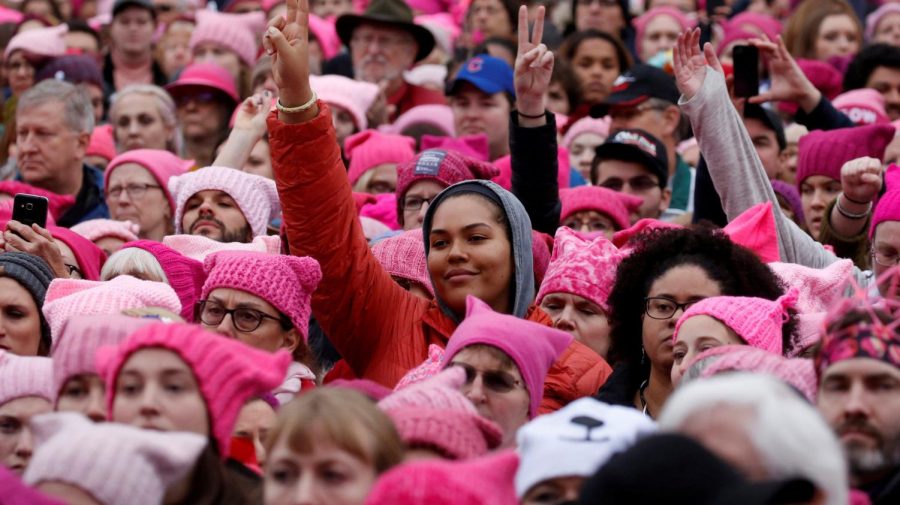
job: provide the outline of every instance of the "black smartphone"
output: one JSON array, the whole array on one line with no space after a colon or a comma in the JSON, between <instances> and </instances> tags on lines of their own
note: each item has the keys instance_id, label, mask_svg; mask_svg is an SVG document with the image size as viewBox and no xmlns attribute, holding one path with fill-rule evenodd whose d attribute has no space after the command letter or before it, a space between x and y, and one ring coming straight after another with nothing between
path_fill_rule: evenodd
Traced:
<instances>
[{"instance_id":1,"label":"black smartphone","mask_svg":"<svg viewBox=\"0 0 900 505\"><path fill-rule=\"evenodd\" d=\"M758 50L755 46L745 45L737 45L733 49L734 87L735 96L743 98L747 98L755 96L759 93L760 80L759 73L759 54Z\"/></svg>"},{"instance_id":2,"label":"black smartphone","mask_svg":"<svg viewBox=\"0 0 900 505\"><path fill-rule=\"evenodd\" d=\"M22 193L14 195L14 206L12 219L30 227L33 224L37 224L41 227L46 228L49 200L45 197Z\"/></svg>"},{"instance_id":3,"label":"black smartphone","mask_svg":"<svg viewBox=\"0 0 900 505\"><path fill-rule=\"evenodd\" d=\"M713 17L717 12L718 8L724 6L726 0L706 0L706 13L711 21Z\"/></svg>"}]
</instances>

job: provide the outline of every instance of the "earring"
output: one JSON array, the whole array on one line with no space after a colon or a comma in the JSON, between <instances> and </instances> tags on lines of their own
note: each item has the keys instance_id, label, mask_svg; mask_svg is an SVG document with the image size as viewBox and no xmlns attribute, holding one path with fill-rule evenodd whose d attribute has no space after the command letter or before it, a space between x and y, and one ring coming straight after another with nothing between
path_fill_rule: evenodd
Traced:
<instances>
[{"instance_id":1,"label":"earring","mask_svg":"<svg viewBox=\"0 0 900 505\"><path fill-rule=\"evenodd\" d=\"M641 348L641 357L640 364L643 365L646 363L646 359L647 359L645 350L643 346Z\"/></svg>"}]
</instances>

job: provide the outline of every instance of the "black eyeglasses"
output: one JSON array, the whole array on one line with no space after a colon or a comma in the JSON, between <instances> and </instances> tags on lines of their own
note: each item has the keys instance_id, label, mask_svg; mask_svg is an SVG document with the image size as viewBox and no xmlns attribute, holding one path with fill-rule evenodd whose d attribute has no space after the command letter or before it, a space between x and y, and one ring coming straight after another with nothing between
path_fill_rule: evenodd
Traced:
<instances>
[{"instance_id":1,"label":"black eyeglasses","mask_svg":"<svg viewBox=\"0 0 900 505\"><path fill-rule=\"evenodd\" d=\"M466 374L466 385L471 385L475 380L478 375L482 375L482 383L486 389L498 393L506 393L522 385L513 375L507 372L496 370L481 371L467 364L455 362L451 366L457 366L463 369Z\"/></svg>"},{"instance_id":2,"label":"black eyeglasses","mask_svg":"<svg viewBox=\"0 0 900 505\"><path fill-rule=\"evenodd\" d=\"M424 198L413 196L408 197L403 200L402 205L404 210L417 210L421 209L423 205L432 203L431 202L435 199L437 195L430 198Z\"/></svg>"},{"instance_id":3,"label":"black eyeglasses","mask_svg":"<svg viewBox=\"0 0 900 505\"><path fill-rule=\"evenodd\" d=\"M67 270L68 274L70 278L80 279L84 279L84 275L81 269L76 265L68 264L64 264ZM75 276L77 273L77 277Z\"/></svg>"},{"instance_id":4,"label":"black eyeglasses","mask_svg":"<svg viewBox=\"0 0 900 505\"><path fill-rule=\"evenodd\" d=\"M645 300L645 312L650 318L661 320L666 320L672 318L679 309L683 311L687 310L690 306L701 300L694 300L684 303L679 303L667 297L647 297Z\"/></svg>"},{"instance_id":5,"label":"black eyeglasses","mask_svg":"<svg viewBox=\"0 0 900 505\"><path fill-rule=\"evenodd\" d=\"M202 323L209 326L218 326L224 320L225 316L230 314L232 319L232 324L236 330L243 332L253 332L261 325L264 319L270 319L282 323L281 319L250 308L240 307L233 309L227 309L219 303L207 300L199 300L196 305L196 314Z\"/></svg>"}]
</instances>

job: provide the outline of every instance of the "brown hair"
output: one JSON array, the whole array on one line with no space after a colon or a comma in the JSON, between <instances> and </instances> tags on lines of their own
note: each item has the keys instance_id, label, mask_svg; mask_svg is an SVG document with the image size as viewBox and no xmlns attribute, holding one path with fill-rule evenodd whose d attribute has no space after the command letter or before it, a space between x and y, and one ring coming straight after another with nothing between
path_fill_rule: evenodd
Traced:
<instances>
[{"instance_id":1,"label":"brown hair","mask_svg":"<svg viewBox=\"0 0 900 505\"><path fill-rule=\"evenodd\" d=\"M370 465L380 474L401 462L404 454L404 445L394 425L388 416L377 408L371 401L361 394L352 390L328 387L315 389L296 398L281 408L275 425L266 438L265 447L270 455L276 443L286 443L290 449L302 453L310 452L319 440L326 439Z\"/></svg>"},{"instance_id":2,"label":"brown hair","mask_svg":"<svg viewBox=\"0 0 900 505\"><path fill-rule=\"evenodd\" d=\"M861 44L862 42L862 26L852 7L844 0L804 0L785 24L783 35L785 44L790 54L796 58L816 59L815 44L821 24L827 16L847 15L854 21Z\"/></svg>"}]
</instances>

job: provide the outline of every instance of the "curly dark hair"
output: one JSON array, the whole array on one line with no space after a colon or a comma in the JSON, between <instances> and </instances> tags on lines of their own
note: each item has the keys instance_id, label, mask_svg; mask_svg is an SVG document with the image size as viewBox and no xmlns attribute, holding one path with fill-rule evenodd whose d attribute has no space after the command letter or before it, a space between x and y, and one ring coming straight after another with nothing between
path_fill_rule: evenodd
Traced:
<instances>
[{"instance_id":1,"label":"curly dark hair","mask_svg":"<svg viewBox=\"0 0 900 505\"><path fill-rule=\"evenodd\" d=\"M900 48L895 47L887 44L880 43L871 45L861 50L856 56L850 64L845 74L843 85L845 90L850 90L864 88L872 74L878 67L885 67L900 71Z\"/></svg>"},{"instance_id":2,"label":"curly dark hair","mask_svg":"<svg viewBox=\"0 0 900 505\"><path fill-rule=\"evenodd\" d=\"M688 264L702 268L710 278L718 283L723 295L756 297L774 300L786 292L784 285L768 266L749 250L734 243L720 230L702 224L689 228L661 228L647 230L633 237L628 244L635 250L620 263L613 288L608 299L610 310L611 339L610 362L638 364L641 360L642 338L642 317L645 306L644 300L653 282L674 267ZM796 323L793 315L783 329L783 345L787 348L795 331ZM643 378L649 373L649 362L641 366Z\"/></svg>"}]
</instances>

